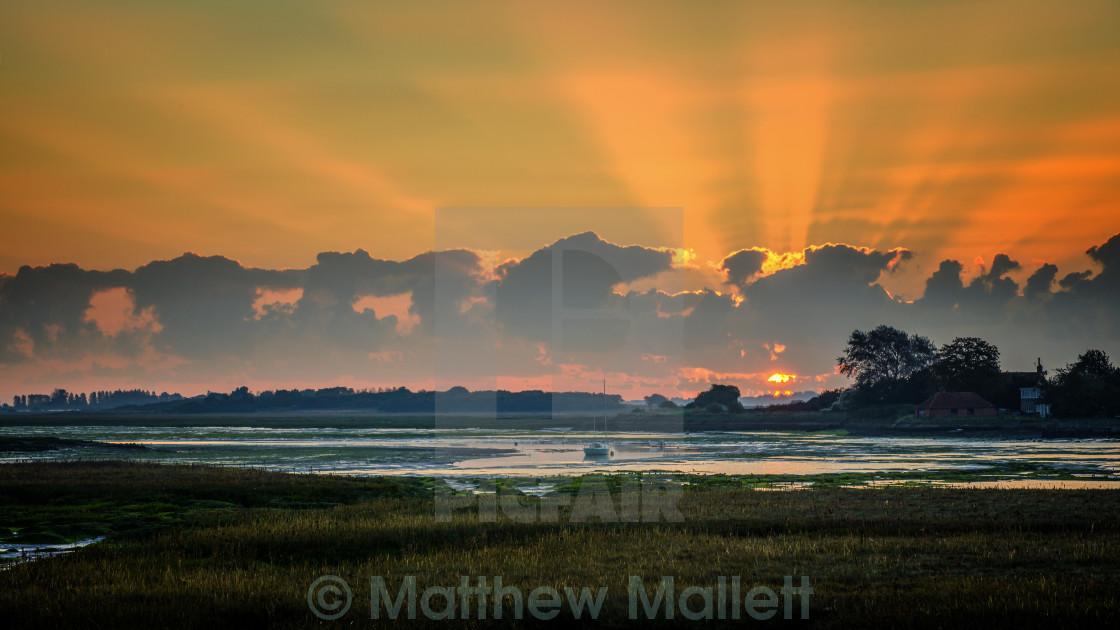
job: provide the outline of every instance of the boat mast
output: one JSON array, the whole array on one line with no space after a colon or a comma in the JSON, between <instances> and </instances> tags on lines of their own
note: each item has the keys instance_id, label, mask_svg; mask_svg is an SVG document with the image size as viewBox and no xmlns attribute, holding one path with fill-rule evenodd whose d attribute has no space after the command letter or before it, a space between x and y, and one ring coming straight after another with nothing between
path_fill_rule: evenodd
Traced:
<instances>
[{"instance_id":1,"label":"boat mast","mask_svg":"<svg viewBox=\"0 0 1120 630\"><path fill-rule=\"evenodd\" d=\"M602 397L600 402L602 407L603 413L603 432L605 438L606 430L605 400L606 394L606 381L605 376L602 380Z\"/></svg>"}]
</instances>

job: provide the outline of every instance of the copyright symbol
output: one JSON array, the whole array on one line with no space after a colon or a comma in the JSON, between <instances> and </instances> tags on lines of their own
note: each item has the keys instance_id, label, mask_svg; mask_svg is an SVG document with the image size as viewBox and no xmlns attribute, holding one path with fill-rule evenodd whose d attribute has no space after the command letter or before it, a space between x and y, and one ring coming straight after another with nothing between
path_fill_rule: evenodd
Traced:
<instances>
[{"instance_id":1,"label":"copyright symbol","mask_svg":"<svg viewBox=\"0 0 1120 630\"><path fill-rule=\"evenodd\" d=\"M322 620L335 620L346 614L350 607L353 599L351 589L346 581L334 575L326 575L320 577L310 584L307 594L307 602L312 612Z\"/></svg>"}]
</instances>

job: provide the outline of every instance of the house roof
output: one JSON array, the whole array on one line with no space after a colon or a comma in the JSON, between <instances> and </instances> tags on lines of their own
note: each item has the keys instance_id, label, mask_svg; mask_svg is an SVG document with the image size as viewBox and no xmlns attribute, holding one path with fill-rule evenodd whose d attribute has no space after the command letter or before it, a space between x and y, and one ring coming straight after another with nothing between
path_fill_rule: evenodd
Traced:
<instances>
[{"instance_id":1,"label":"house roof","mask_svg":"<svg viewBox=\"0 0 1120 630\"><path fill-rule=\"evenodd\" d=\"M935 394L918 405L917 409L948 409L971 408L994 408L994 405L977 394L973 392L940 392Z\"/></svg>"},{"instance_id":2,"label":"house roof","mask_svg":"<svg viewBox=\"0 0 1120 630\"><path fill-rule=\"evenodd\" d=\"M1005 372L1005 373L1013 385L1020 387L1040 385L1045 382L1045 376L1037 372Z\"/></svg>"}]
</instances>

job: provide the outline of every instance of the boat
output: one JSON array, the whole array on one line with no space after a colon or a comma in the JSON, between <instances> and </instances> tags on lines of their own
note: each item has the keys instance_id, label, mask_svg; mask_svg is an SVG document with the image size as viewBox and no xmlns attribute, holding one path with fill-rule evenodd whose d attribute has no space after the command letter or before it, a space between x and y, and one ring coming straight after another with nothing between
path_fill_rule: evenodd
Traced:
<instances>
[{"instance_id":1,"label":"boat","mask_svg":"<svg viewBox=\"0 0 1120 630\"><path fill-rule=\"evenodd\" d=\"M608 456L614 454L610 446L610 445L600 442L594 442L583 449L586 456Z\"/></svg>"},{"instance_id":2,"label":"boat","mask_svg":"<svg viewBox=\"0 0 1120 630\"><path fill-rule=\"evenodd\" d=\"M596 441L585 447L584 452L586 457L603 457L610 456L614 454L612 447L607 443L603 441ZM603 424L603 435L605 438L606 430L606 419L604 413ZM605 379L603 381L603 388L604 400L606 395ZM593 424L592 431L595 431L597 415L593 420Z\"/></svg>"}]
</instances>

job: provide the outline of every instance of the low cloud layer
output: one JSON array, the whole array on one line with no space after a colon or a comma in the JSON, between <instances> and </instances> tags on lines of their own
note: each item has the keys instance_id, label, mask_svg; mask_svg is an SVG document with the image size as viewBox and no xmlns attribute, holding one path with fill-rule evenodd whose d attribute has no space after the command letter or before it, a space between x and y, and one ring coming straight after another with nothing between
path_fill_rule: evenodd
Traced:
<instances>
[{"instance_id":1,"label":"low cloud layer","mask_svg":"<svg viewBox=\"0 0 1120 630\"><path fill-rule=\"evenodd\" d=\"M712 382L736 383L747 394L774 390L773 373L796 375L779 386L797 390L842 386L833 363L849 332L886 323L945 342L957 336L982 336L1001 348L1005 369L1028 369L1037 356L1053 369L1090 347L1120 353L1120 234L1088 248L1086 264L1096 269L1061 269L1046 261L1026 265L1001 252L971 275L960 261L945 260L926 278L923 296L910 302L895 298L879 283L910 262L912 252L829 244L782 255L759 248L739 249L713 265L724 274L724 284L697 291L673 291L668 285L640 291L624 289L636 281L671 280L674 257L664 249L612 244L589 232L562 239L523 258L493 266L481 252L457 250L424 253L400 262L365 252L322 252L308 269L250 269L226 257L189 254L127 270L87 270L68 264L21 268L14 276L0 275L0 394L6 396L63 387L76 391L129 386L194 394L247 384L255 389L325 386L443 388L459 383L471 388L596 389L599 377L628 398L653 393L690 394Z\"/></svg>"}]
</instances>

